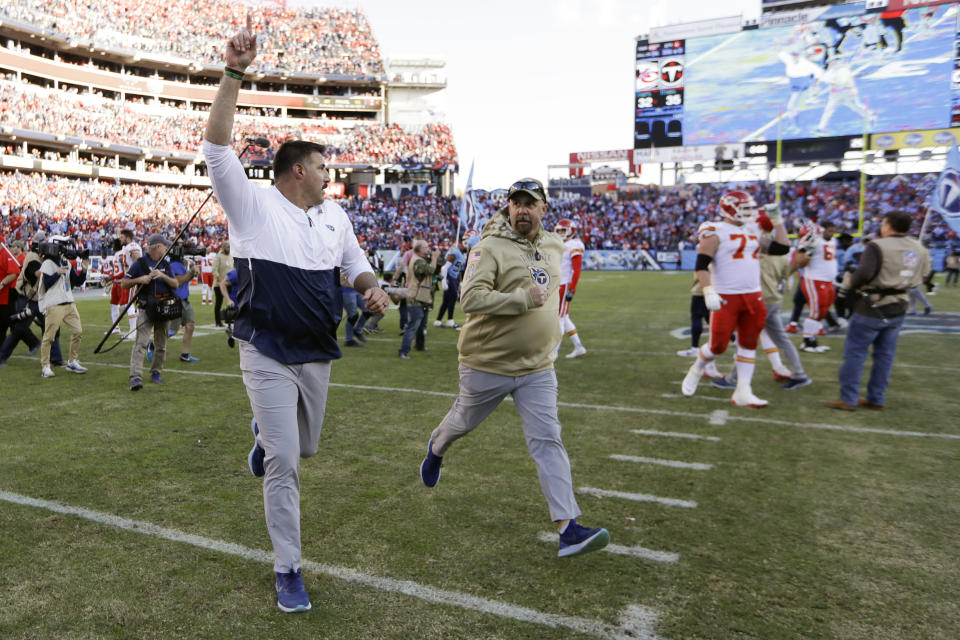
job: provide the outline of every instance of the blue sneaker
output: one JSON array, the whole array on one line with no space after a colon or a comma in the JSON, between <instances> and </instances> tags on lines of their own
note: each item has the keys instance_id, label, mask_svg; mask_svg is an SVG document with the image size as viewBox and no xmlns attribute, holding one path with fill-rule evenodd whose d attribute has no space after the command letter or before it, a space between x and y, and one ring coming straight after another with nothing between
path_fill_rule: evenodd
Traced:
<instances>
[{"instance_id":1,"label":"blue sneaker","mask_svg":"<svg viewBox=\"0 0 960 640\"><path fill-rule=\"evenodd\" d=\"M431 439L428 445L427 455L422 462L420 468L420 476L425 486L430 487L434 487L440 479L442 462L442 456L435 455L432 451L433 440Z\"/></svg>"},{"instance_id":2,"label":"blue sneaker","mask_svg":"<svg viewBox=\"0 0 960 640\"><path fill-rule=\"evenodd\" d=\"M710 384L714 387L722 389L736 389L736 383L730 382L725 378L720 378L718 379L711 379Z\"/></svg>"},{"instance_id":3,"label":"blue sneaker","mask_svg":"<svg viewBox=\"0 0 960 640\"><path fill-rule=\"evenodd\" d=\"M162 379L159 371L152 371L151 374L151 382L156 384L160 384L162 383Z\"/></svg>"},{"instance_id":4,"label":"blue sneaker","mask_svg":"<svg viewBox=\"0 0 960 640\"><path fill-rule=\"evenodd\" d=\"M303 584L302 573L300 569L286 573L276 573L277 606L283 611L288 613L309 611L312 607Z\"/></svg>"},{"instance_id":5,"label":"blue sneaker","mask_svg":"<svg viewBox=\"0 0 960 640\"><path fill-rule=\"evenodd\" d=\"M366 343L366 339L363 334L362 330L358 331L354 331L353 335L353 339L361 343Z\"/></svg>"},{"instance_id":6,"label":"blue sneaker","mask_svg":"<svg viewBox=\"0 0 960 640\"><path fill-rule=\"evenodd\" d=\"M140 390L143 386L142 379L139 377L135 377L131 379L130 388L131 391L136 391Z\"/></svg>"},{"instance_id":7,"label":"blue sneaker","mask_svg":"<svg viewBox=\"0 0 960 640\"><path fill-rule=\"evenodd\" d=\"M179 359L183 362L192 363L199 362L199 360L188 353L182 353Z\"/></svg>"},{"instance_id":8,"label":"blue sneaker","mask_svg":"<svg viewBox=\"0 0 960 640\"><path fill-rule=\"evenodd\" d=\"M248 465L251 472L255 477L263 477L265 473L264 461L265 451L258 443L256 439L259 431L255 418L251 420L251 429L254 435L255 443L248 455Z\"/></svg>"},{"instance_id":9,"label":"blue sneaker","mask_svg":"<svg viewBox=\"0 0 960 640\"><path fill-rule=\"evenodd\" d=\"M154 346L153 342L149 342L147 346L146 353L146 360L152 362L154 354Z\"/></svg>"},{"instance_id":10,"label":"blue sneaker","mask_svg":"<svg viewBox=\"0 0 960 640\"><path fill-rule=\"evenodd\" d=\"M571 519L566 528L559 536L559 546L558 557L566 557L590 552L602 549L610 542L609 532L603 528L589 529L578 524L575 520Z\"/></svg>"},{"instance_id":11,"label":"blue sneaker","mask_svg":"<svg viewBox=\"0 0 960 640\"><path fill-rule=\"evenodd\" d=\"M785 384L781 385L781 389L792 390L807 386L812 384L812 380L808 377L804 377L800 378L792 378Z\"/></svg>"}]
</instances>

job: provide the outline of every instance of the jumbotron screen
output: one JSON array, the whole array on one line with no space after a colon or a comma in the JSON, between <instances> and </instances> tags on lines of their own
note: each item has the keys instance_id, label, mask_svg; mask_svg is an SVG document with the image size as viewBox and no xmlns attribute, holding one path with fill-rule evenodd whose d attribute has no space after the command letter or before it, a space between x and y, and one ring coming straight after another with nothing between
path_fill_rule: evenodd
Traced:
<instances>
[{"instance_id":1,"label":"jumbotron screen","mask_svg":"<svg viewBox=\"0 0 960 640\"><path fill-rule=\"evenodd\" d=\"M661 43L638 42L636 60L635 148L708 145L782 139L797 139L960 126L960 38L958 34L958 7L955 3L876 13L863 13L863 3L825 7L815 20L793 25L752 29Z\"/></svg>"}]
</instances>

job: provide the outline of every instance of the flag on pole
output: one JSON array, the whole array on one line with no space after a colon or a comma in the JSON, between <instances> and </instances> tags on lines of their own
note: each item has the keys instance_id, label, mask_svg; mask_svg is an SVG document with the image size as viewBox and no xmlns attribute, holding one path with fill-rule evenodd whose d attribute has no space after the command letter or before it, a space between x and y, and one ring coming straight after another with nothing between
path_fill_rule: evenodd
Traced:
<instances>
[{"instance_id":1,"label":"flag on pole","mask_svg":"<svg viewBox=\"0 0 960 640\"><path fill-rule=\"evenodd\" d=\"M954 143L948 152L946 166L940 175L931 198L930 208L939 213L945 222L955 233L960 234L960 148Z\"/></svg>"},{"instance_id":2,"label":"flag on pole","mask_svg":"<svg viewBox=\"0 0 960 640\"><path fill-rule=\"evenodd\" d=\"M461 203L460 218L458 222L458 231L461 223L467 229L471 228L472 218L475 213L472 206L472 201L470 194L472 187L472 180L474 168L474 161L472 161L467 183L462 196Z\"/></svg>"}]
</instances>

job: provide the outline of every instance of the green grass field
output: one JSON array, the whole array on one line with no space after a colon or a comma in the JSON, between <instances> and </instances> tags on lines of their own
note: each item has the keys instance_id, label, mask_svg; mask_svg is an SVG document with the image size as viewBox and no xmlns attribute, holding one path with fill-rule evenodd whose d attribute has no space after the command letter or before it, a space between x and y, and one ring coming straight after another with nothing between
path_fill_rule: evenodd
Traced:
<instances>
[{"instance_id":1,"label":"green grass field","mask_svg":"<svg viewBox=\"0 0 960 640\"><path fill-rule=\"evenodd\" d=\"M904 333L885 412L834 412L821 405L836 398L842 336L821 338L831 352L801 355L815 385L791 393L778 388L760 356L753 390L771 403L765 410L732 407L728 393L702 384L695 398L679 398L679 383L690 361L674 354L689 343L670 332L688 326L689 274L588 272L583 277L571 314L590 353L582 359L558 361L562 423L576 487L592 488L578 496L585 524L608 528L619 553L600 552L561 561L543 535L553 531L513 405L507 401L483 425L448 451L440 484L432 490L421 486L417 471L429 434L448 409L457 390L455 330L429 328L428 351L400 361L396 310L381 322L386 331L335 363L320 452L301 466L305 582L314 606L308 614L287 615L277 611L259 482L246 469L251 414L233 351L219 330L200 329L192 351L202 361L188 366L176 360L180 339L173 339L164 382L131 394L127 385L130 342L102 356L91 353L108 325L107 300L97 294L79 303L86 331L80 360L91 370L81 377L57 368L55 379L41 379L38 359L19 351L0 372L0 593L0 638L608 638L727 639L732 638L955 639L960 628L960 547L960 428L956 394L958 334ZM939 288L932 317L912 321L912 327L960 324L960 289ZM683 502L638 501L605 493L639 494ZM212 324L212 306L197 306L199 325ZM699 435L710 439L636 434L637 430ZM657 461L677 461L701 466L667 466Z\"/></svg>"}]
</instances>

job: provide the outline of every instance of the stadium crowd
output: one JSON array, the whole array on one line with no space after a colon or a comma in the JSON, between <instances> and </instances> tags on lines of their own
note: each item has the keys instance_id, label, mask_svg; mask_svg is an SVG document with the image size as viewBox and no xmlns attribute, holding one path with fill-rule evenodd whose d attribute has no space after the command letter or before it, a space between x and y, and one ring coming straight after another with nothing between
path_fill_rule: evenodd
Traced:
<instances>
[{"instance_id":1,"label":"stadium crowd","mask_svg":"<svg viewBox=\"0 0 960 640\"><path fill-rule=\"evenodd\" d=\"M157 233L174 234L206 196L206 190L82 180L15 172L0 173L0 215L6 240L25 239L36 229L73 235L86 247L96 252L131 221L141 236ZM633 200L619 200L598 196L588 199L551 201L545 224L550 230L561 217L575 220L587 249L646 249L669 250L693 247L693 235L701 222L715 217L717 199L730 185L709 184L678 187L645 187ZM423 237L432 245L446 249L453 243L462 201L433 195L389 199L348 197L339 201L353 221L358 237L366 248L383 250L404 247L412 237ZM840 233L857 231L858 184L806 182L783 185L782 206L789 223L805 218L837 222ZM923 204L937 177L931 174L872 177L867 184L865 232L874 233L882 216L892 209L906 210L915 217L914 234L919 231L924 212ZM227 237L226 218L214 200L201 213L186 235L197 245L216 248ZM934 214L925 239L931 248L958 244L956 236ZM492 214L502 203L502 194L479 193L474 203L481 216ZM773 187L764 183L743 184L760 203L773 202Z\"/></svg>"},{"instance_id":2,"label":"stadium crowd","mask_svg":"<svg viewBox=\"0 0 960 640\"><path fill-rule=\"evenodd\" d=\"M208 0L197 3L173 3L162 0L112 0L108 2L73 3L62 0L10 0L0 5L0 17L55 31L72 41L87 41L98 47L140 51L177 57L206 64L222 64L223 32L238 27L246 14L245 6L223 0ZM250 70L270 71L275 70L315 74L362 76L379 76L385 71L379 47L364 13L358 9L319 8L297 9L260 5L253 13L254 27L265 46Z\"/></svg>"},{"instance_id":3,"label":"stadium crowd","mask_svg":"<svg viewBox=\"0 0 960 640\"><path fill-rule=\"evenodd\" d=\"M197 154L202 146L202 134L207 118L207 112L185 110L163 105L147 105L134 101L121 101L94 94L79 94L74 90L53 90L17 81L9 76L0 82L0 125L44 133L68 135L155 150L183 152ZM339 123L328 120L300 120L298 124L281 124L279 120L240 115L233 133L238 144L249 136L265 136L271 141L271 149L251 157L272 161L272 150L288 139L304 139L325 144L330 150L329 163L376 164L418 163L440 167L457 162L457 155L450 127L440 124L427 124L418 132L409 132L396 125L366 124L361 122Z\"/></svg>"}]
</instances>

